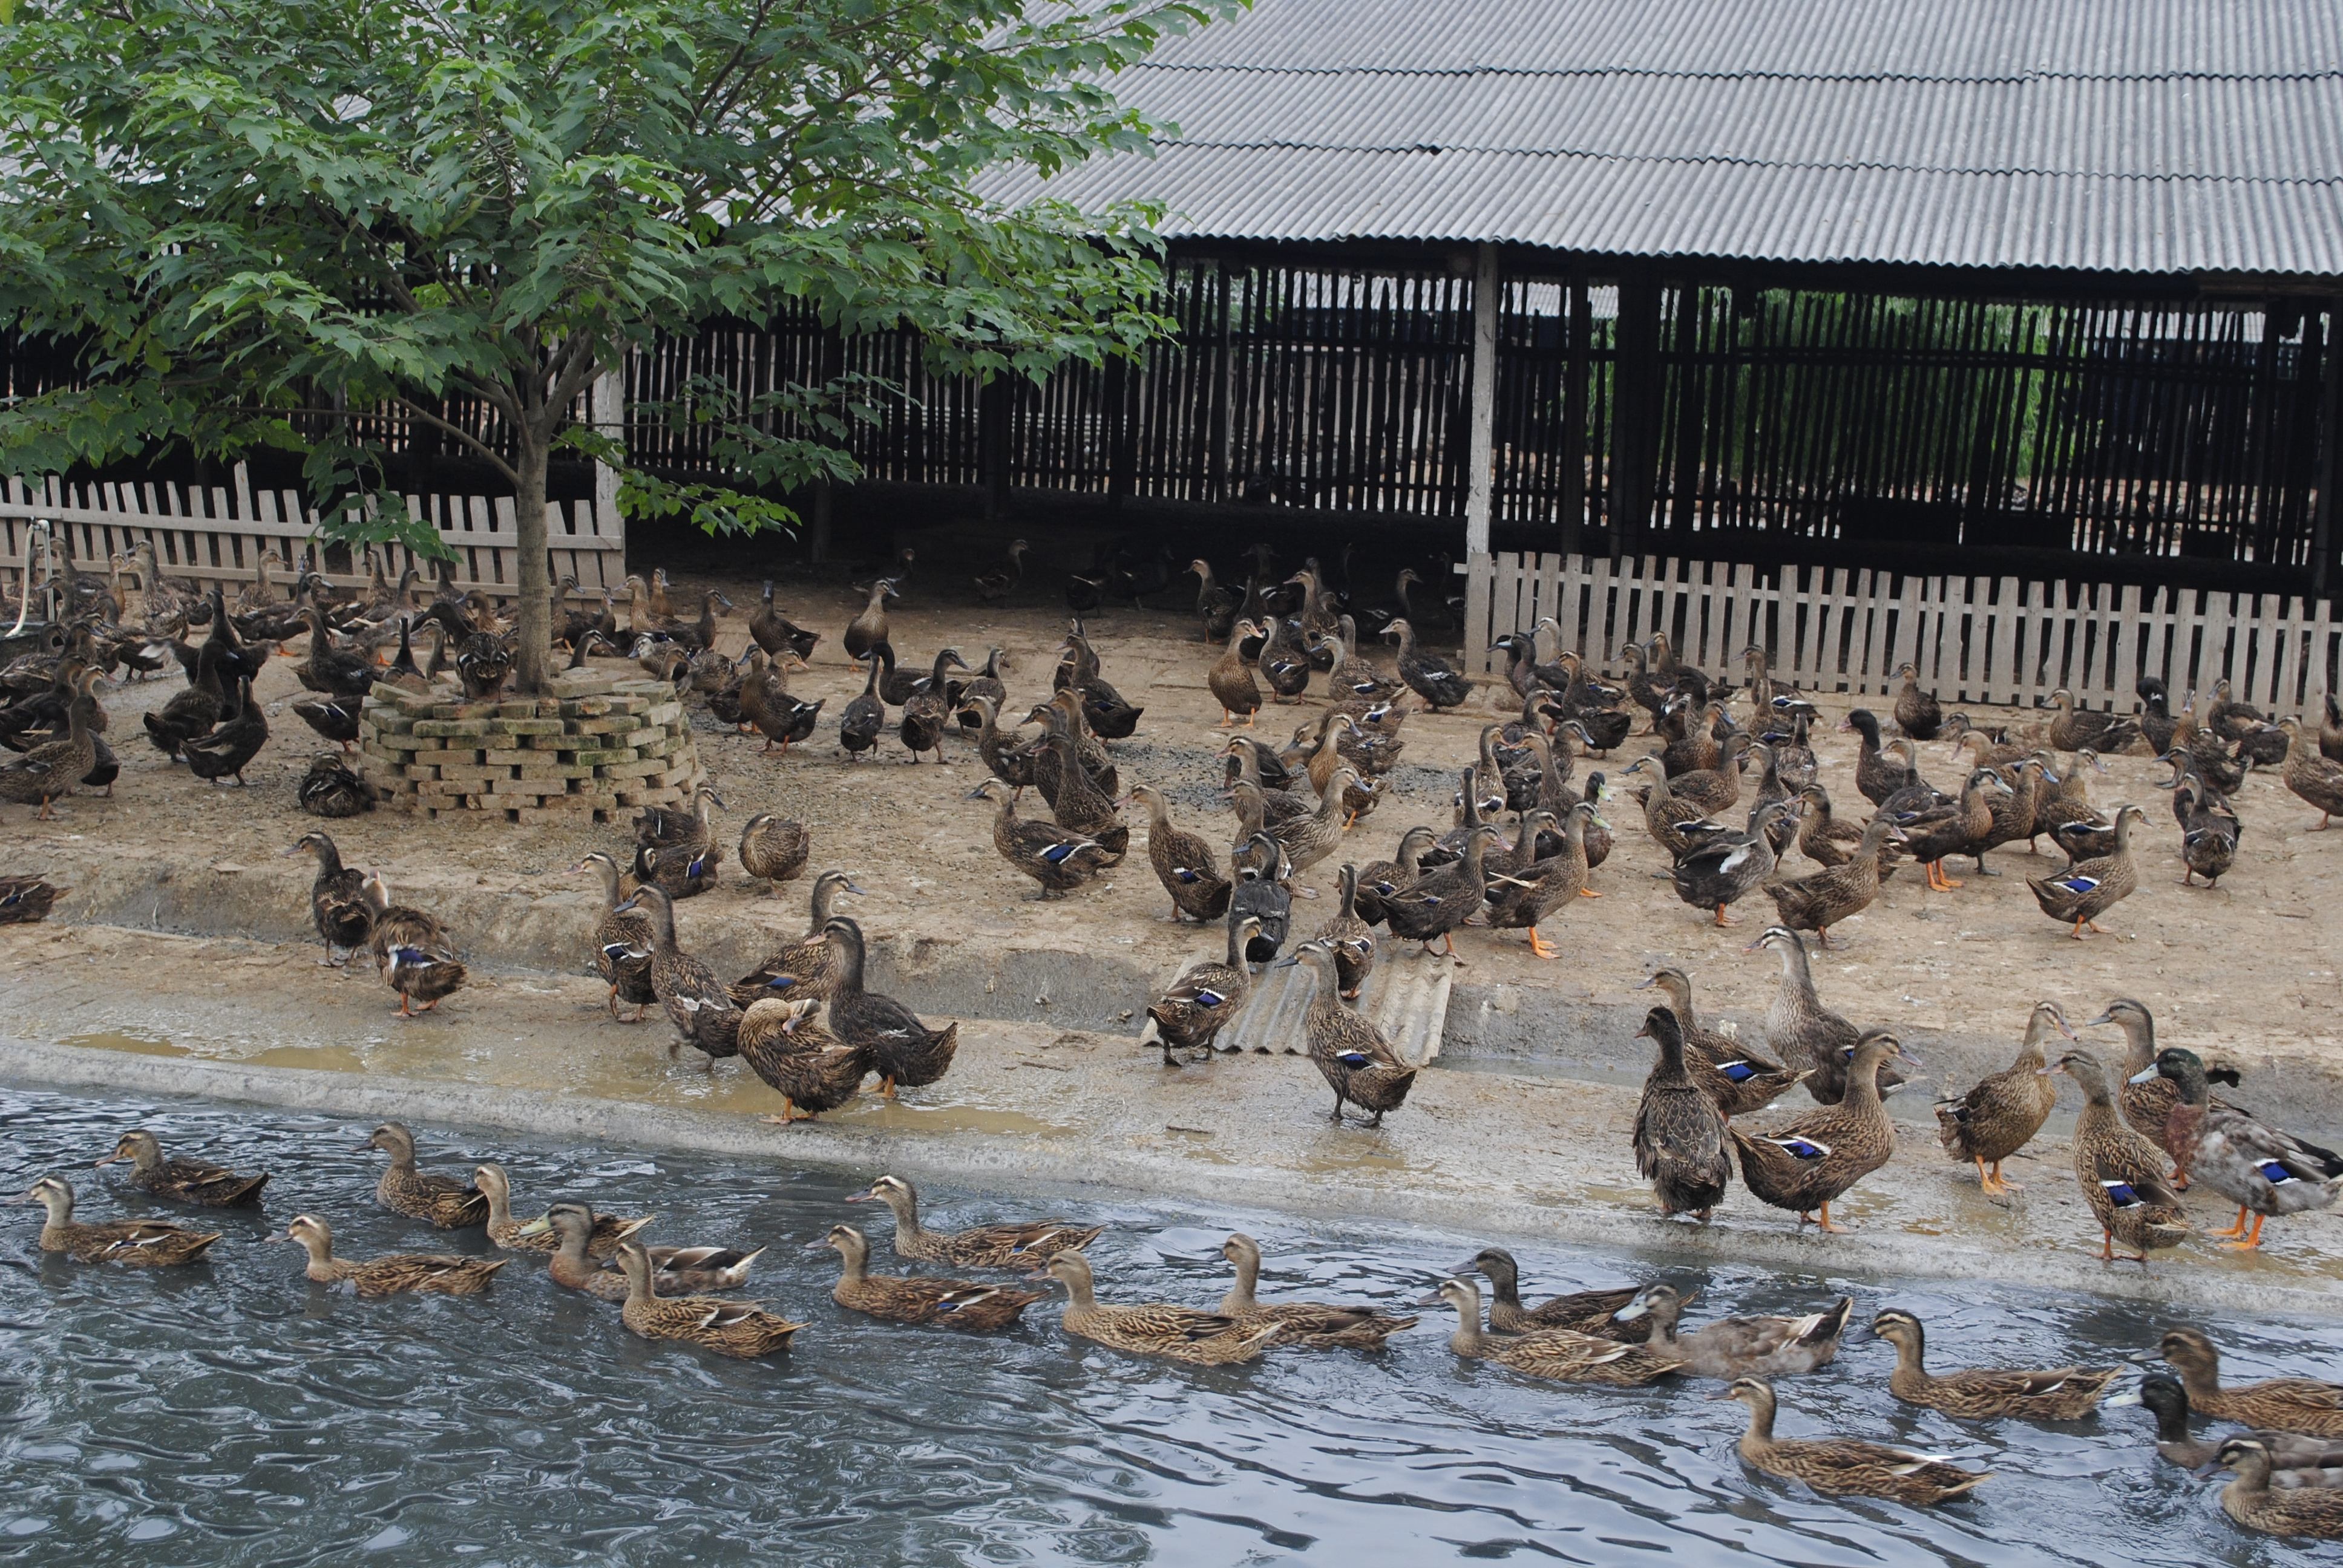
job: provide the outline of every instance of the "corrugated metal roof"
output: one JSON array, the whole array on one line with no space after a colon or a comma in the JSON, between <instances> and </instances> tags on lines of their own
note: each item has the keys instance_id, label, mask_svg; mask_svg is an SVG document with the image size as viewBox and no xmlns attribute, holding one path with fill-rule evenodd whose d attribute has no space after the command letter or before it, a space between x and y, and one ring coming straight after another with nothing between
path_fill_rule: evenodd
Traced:
<instances>
[{"instance_id":1,"label":"corrugated metal roof","mask_svg":"<svg viewBox=\"0 0 2343 1568\"><path fill-rule=\"evenodd\" d=\"M1115 81L1121 99L1172 127L1151 156L1101 157L1044 184L1020 170L991 176L987 194L1011 202L1046 193L1086 206L1139 197L1164 203L1172 236L1515 242L1597 254L2168 272L2224 271L2343 276L2343 5L2288 0L1258 0L1250 13L1174 40Z\"/></svg>"}]
</instances>

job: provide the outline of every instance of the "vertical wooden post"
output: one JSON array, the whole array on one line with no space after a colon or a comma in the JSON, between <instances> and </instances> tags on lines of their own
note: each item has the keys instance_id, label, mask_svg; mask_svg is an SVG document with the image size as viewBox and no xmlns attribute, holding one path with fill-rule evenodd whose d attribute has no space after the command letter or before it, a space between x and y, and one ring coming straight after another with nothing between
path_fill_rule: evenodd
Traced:
<instances>
[{"instance_id":1,"label":"vertical wooden post","mask_svg":"<svg viewBox=\"0 0 2343 1568\"><path fill-rule=\"evenodd\" d=\"M597 377L589 390L588 418L596 434L623 444L626 437L625 391L623 369L610 369ZM624 538L618 502L619 485L618 469L598 459L595 462L594 487L595 531L602 537Z\"/></svg>"},{"instance_id":2,"label":"vertical wooden post","mask_svg":"<svg viewBox=\"0 0 2343 1568\"><path fill-rule=\"evenodd\" d=\"M1650 273L1623 269L1620 276L1610 470L1611 524L1614 559L1640 547L1648 524L1653 497L1651 467L1654 457L1654 425L1657 401L1659 313L1659 286Z\"/></svg>"},{"instance_id":3,"label":"vertical wooden post","mask_svg":"<svg viewBox=\"0 0 2343 1568\"><path fill-rule=\"evenodd\" d=\"M2338 501L2337 487L2343 480L2343 298L2328 300L2324 385L2321 390L2320 433L2318 445L2316 511L2313 530L2312 593L2323 597L2328 592L2334 552L2334 528Z\"/></svg>"},{"instance_id":4,"label":"vertical wooden post","mask_svg":"<svg viewBox=\"0 0 2343 1568\"><path fill-rule=\"evenodd\" d=\"M1560 460L1563 466L1560 502L1562 529L1560 549L1566 558L1579 552L1586 505L1587 417L1589 361L1593 320L1587 285L1584 276L1573 276L1567 286L1569 307Z\"/></svg>"},{"instance_id":5,"label":"vertical wooden post","mask_svg":"<svg viewBox=\"0 0 2343 1568\"><path fill-rule=\"evenodd\" d=\"M1119 508L1133 490L1134 447L1129 402L1129 366L1121 357L1110 357L1104 369L1102 399L1105 405L1108 455L1108 493L1111 505Z\"/></svg>"},{"instance_id":6,"label":"vertical wooden post","mask_svg":"<svg viewBox=\"0 0 2343 1568\"><path fill-rule=\"evenodd\" d=\"M1672 528L1685 538L1682 548L1692 548L1690 537L1696 526L1699 499L1699 479L1704 417L1702 378L1698 368L1702 317L1701 293L1696 280L1685 279L1678 289L1676 316L1677 408ZM1660 385L1655 375L1653 392L1655 404L1659 401Z\"/></svg>"},{"instance_id":7,"label":"vertical wooden post","mask_svg":"<svg viewBox=\"0 0 2343 1568\"><path fill-rule=\"evenodd\" d=\"M1493 432L1497 342L1501 286L1496 246L1484 243L1478 246L1473 286L1473 331L1469 386L1468 467L1465 519L1467 559L1489 554L1493 498Z\"/></svg>"},{"instance_id":8,"label":"vertical wooden post","mask_svg":"<svg viewBox=\"0 0 2343 1568\"><path fill-rule=\"evenodd\" d=\"M979 430L980 476L984 493L983 514L987 522L996 520L1003 511L1008 491L1008 425L1010 386L1005 377L996 376L982 385L979 397Z\"/></svg>"},{"instance_id":9,"label":"vertical wooden post","mask_svg":"<svg viewBox=\"0 0 2343 1568\"><path fill-rule=\"evenodd\" d=\"M1212 499L1223 504L1231 500L1232 427L1233 422L1234 371L1232 323L1233 282L1225 258L1216 266L1220 291L1216 366L1212 391L1211 420Z\"/></svg>"}]
</instances>

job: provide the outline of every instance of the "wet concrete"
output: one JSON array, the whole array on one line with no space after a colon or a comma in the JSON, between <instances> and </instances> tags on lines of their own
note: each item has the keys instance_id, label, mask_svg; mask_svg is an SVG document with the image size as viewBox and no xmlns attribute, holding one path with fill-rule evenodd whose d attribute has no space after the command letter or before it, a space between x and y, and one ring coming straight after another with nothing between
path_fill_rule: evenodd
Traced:
<instances>
[{"instance_id":1,"label":"wet concrete","mask_svg":"<svg viewBox=\"0 0 2343 1568\"><path fill-rule=\"evenodd\" d=\"M1575 1076L1551 1052L1537 1075L1506 1070L1490 1051L1464 1070L1432 1070L1382 1130L1331 1124L1326 1087L1302 1058L1245 1055L1167 1072L1087 987L1055 997L1111 1030L973 1018L950 1077L893 1105L869 1097L821 1122L779 1128L756 1120L778 1101L736 1061L704 1072L695 1054L671 1060L663 1023L628 1028L608 1021L597 980L542 972L484 972L437 1016L404 1022L370 970L318 969L314 947L56 924L0 933L11 1000L0 1074L26 1081L126 1088L715 1151L1005 1186L1174 1194L1355 1221L1383 1217L1474 1236L1519 1236L1634 1249L1658 1261L1699 1259L1849 1274L1973 1278L2167 1301L2187 1310L2343 1314L2343 1221L2329 1212L2282 1222L2261 1254L2237 1256L2196 1241L2147 1268L2102 1265L2057 1128L2008 1168L2029 1190L2011 1201L1988 1201L1937 1146L1925 1094L1898 1096L1899 1153L1836 1210L1860 1229L1824 1238L1735 1191L1705 1229L1661 1220L1634 1172L1628 1144L1638 1073ZM887 981L917 1002L922 968L940 963L932 943ZM1750 1120L1766 1127L1806 1108L1802 1098ZM2191 1205L2205 1229L2227 1221L2209 1197Z\"/></svg>"}]
</instances>

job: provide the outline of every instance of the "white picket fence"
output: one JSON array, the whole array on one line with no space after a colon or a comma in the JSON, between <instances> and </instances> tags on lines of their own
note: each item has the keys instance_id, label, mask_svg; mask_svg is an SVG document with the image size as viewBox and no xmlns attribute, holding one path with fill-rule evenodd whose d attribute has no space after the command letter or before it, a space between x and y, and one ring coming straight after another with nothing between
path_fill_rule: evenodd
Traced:
<instances>
[{"instance_id":1,"label":"white picket fence","mask_svg":"<svg viewBox=\"0 0 2343 1568\"><path fill-rule=\"evenodd\" d=\"M2237 697L2278 711L2315 710L2337 678L2338 624L2328 604L2275 595L1997 578L1909 576L1860 568L1756 566L1649 558L1623 560L1554 554L1477 553L1467 563L1466 658L1486 673L1503 668L1504 656L1483 651L1497 638L1552 617L1561 627L1561 644L1604 666L1620 647L1666 630L1680 660L1739 680L1745 648L1767 648L1775 677L1810 689L1871 695L1900 689L1899 666L1914 663L1922 684L1947 701L2031 706L2063 686L2083 705L2130 709L2141 674L2163 677L2175 699L2227 676Z\"/></svg>"},{"instance_id":2,"label":"white picket fence","mask_svg":"<svg viewBox=\"0 0 2343 1568\"><path fill-rule=\"evenodd\" d=\"M252 490L239 465L233 488L111 483L67 486L52 477L36 488L14 478L0 484L0 579L21 588L36 520L50 524L62 554L79 570L104 574L110 556L151 541L163 572L199 581L252 582L263 555L272 551L289 567L326 561L317 517L298 491ZM412 516L431 520L455 556L458 588L508 596L518 584L518 552L511 498L430 495L405 498ZM549 504L548 522L554 580L573 575L585 594L619 587L626 573L624 523L614 504L582 500ZM410 563L429 581L437 568L400 547L377 547L394 580ZM363 558L326 576L341 587L364 581ZM289 589L288 571L275 575Z\"/></svg>"}]
</instances>

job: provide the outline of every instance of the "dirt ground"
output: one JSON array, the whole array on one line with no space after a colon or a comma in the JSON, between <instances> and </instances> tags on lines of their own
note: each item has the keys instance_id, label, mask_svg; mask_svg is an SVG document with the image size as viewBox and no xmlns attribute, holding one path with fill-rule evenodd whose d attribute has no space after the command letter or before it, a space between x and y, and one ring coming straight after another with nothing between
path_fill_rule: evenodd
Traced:
<instances>
[{"instance_id":1,"label":"dirt ground","mask_svg":"<svg viewBox=\"0 0 2343 1568\"><path fill-rule=\"evenodd\" d=\"M2147 1000L2169 1040L2223 1048L2244 1060L2343 1071L2332 1005L2343 940L2330 913L2343 887L2343 835L2308 831L2317 816L2270 775L2250 778L2237 801L2247 827L2237 866L2217 890L2184 889L2160 765L2126 755L2091 782L2094 800L2145 805L2142 887L2104 922L2117 934L2076 942L2037 910L2023 881L2058 864L2013 846L1995 853L2004 874L1934 894L1907 869L1871 910L1837 930L1844 951L1816 958L1817 985L1844 1011L1913 1028L2016 1038L2036 995L2058 998L2079 1020L2118 994ZM1167 923L1168 903L1138 850L1102 884L1047 904L990 848L989 805L962 799L986 775L970 745L949 739L946 766L910 765L890 730L876 761L842 759L832 718L861 684L837 643L860 600L835 591L784 593L785 610L826 635L794 693L831 699L815 741L772 758L699 714L701 753L726 803L719 832L768 810L803 819L815 832L814 866L846 865L870 892L853 910L880 940L966 940L1076 952L1110 950L1154 972L1218 945L1212 934ZM45 824L12 807L0 820L5 865L74 881L83 865L249 868L267 889L296 886L307 873L270 860L312 824L293 805L294 784L319 743L285 705L298 690L290 659L278 660L262 683L275 731L242 789L197 781L146 742L138 715L168 699L176 678L132 684L106 697L123 772L112 799L76 796ZM1534 960L1518 933L1466 932L1459 980L1623 1006L1654 963L1675 962L1694 975L1704 1010L1757 1020L1777 983L1775 960L1743 950L1772 910L1756 895L1738 907L1745 928L1720 931L1675 898L1631 799L1609 810L1621 847L1594 879L1605 899L1579 901L1546 927L1563 959ZM1111 610L1090 621L1109 678L1147 710L1136 738L1114 746L1124 779L1163 789L1180 822L1218 839L1234 826L1217 792L1218 709L1203 683L1213 655L1187 613ZM523 828L381 813L330 826L349 861L381 869L400 899L425 903L437 888L542 896L587 883L565 873L589 849L627 849L627 828ZM913 578L893 618L892 639L906 659L924 663L948 640L979 666L990 645L1004 647L1014 699L1044 698L1065 614L1036 586L1009 608L975 606L963 585ZM1339 859L1383 859L1411 822L1450 823L1455 771L1472 759L1480 727L1513 707L1501 682L1457 713L1409 719L1406 752L1385 802L1355 829L1344 852L1302 879L1331 890ZM727 885L680 907L684 945L749 945L803 926L802 882L777 900L747 890L729 864ZM1864 809L1851 779L1855 737L1827 729L1816 738L1825 781L1844 812ZM1260 730L1281 739L1319 710L1316 699L1263 710ZM1928 746L1923 769L1942 784L1956 775L1942 747ZM1581 763L1619 775L1640 744L1632 739L1616 757ZM746 648L745 612L726 620L720 646ZM496 932L457 930L494 962ZM719 583L740 606L754 604L755 583ZM1295 924L1307 930L1327 906L1303 903ZM1847 699L1819 699L1834 725ZM677 596L695 606L699 582Z\"/></svg>"}]
</instances>

